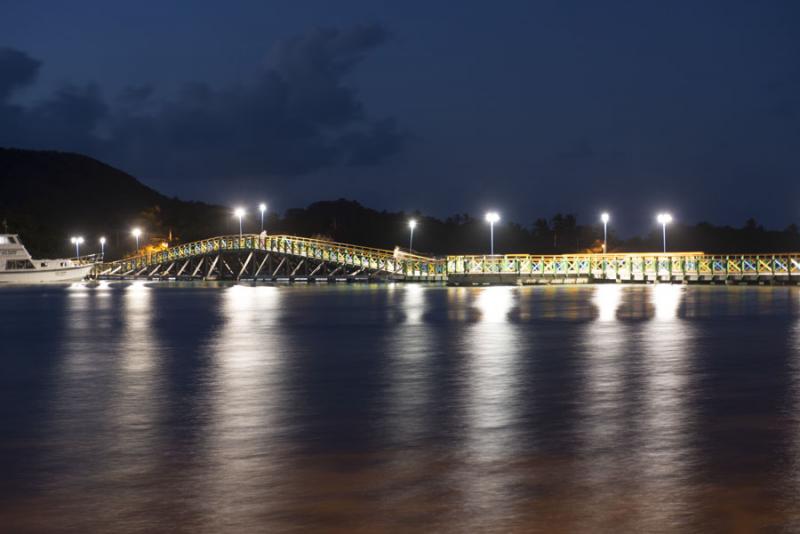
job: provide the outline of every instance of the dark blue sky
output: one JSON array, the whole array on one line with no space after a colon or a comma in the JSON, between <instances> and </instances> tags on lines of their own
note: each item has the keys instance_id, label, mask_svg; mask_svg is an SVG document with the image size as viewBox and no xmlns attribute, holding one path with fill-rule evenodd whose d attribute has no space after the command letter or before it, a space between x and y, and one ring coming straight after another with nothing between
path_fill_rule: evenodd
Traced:
<instances>
[{"instance_id":1,"label":"dark blue sky","mask_svg":"<svg viewBox=\"0 0 800 534\"><path fill-rule=\"evenodd\" d=\"M0 145L82 151L120 167L165 193L223 203L266 201L280 210L325 198L350 197L377 208L421 210L439 215L496 208L506 217L525 224L558 211L578 213L579 221L594 220L601 210L609 209L620 232L637 233L652 223L655 211L669 208L679 220L740 224L749 216L776 228L800 219L800 6L792 1L615 2L611 1L479 2L259 2L9 2L0 0Z\"/></svg>"}]
</instances>

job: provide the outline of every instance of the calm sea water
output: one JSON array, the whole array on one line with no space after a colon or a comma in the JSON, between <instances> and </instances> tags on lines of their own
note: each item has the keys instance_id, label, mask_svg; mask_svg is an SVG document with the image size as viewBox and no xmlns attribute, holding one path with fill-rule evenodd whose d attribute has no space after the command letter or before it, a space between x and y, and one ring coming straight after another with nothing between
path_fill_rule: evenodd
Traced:
<instances>
[{"instance_id":1,"label":"calm sea water","mask_svg":"<svg viewBox=\"0 0 800 534\"><path fill-rule=\"evenodd\" d=\"M317 530L336 531L466 531L616 532L800 530L800 292L797 288L632 286L454 288L411 285L344 285L309 287L194 286L133 284L0 289L0 531L138 532L172 530L192 532Z\"/></svg>"}]
</instances>

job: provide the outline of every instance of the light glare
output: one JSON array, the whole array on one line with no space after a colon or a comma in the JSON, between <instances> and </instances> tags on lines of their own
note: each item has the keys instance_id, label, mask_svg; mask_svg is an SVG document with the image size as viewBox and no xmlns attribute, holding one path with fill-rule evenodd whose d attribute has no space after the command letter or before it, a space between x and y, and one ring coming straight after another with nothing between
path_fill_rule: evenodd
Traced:
<instances>
[{"instance_id":1,"label":"light glare","mask_svg":"<svg viewBox=\"0 0 800 534\"><path fill-rule=\"evenodd\" d=\"M500 217L498 213L493 211L491 212L486 213L485 220L491 224L499 221Z\"/></svg>"}]
</instances>

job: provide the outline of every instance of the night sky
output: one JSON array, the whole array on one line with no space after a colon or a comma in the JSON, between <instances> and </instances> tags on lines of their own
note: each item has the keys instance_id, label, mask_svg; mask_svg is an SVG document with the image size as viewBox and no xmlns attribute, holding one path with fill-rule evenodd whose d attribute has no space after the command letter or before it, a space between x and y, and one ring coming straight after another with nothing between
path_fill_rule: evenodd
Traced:
<instances>
[{"instance_id":1,"label":"night sky","mask_svg":"<svg viewBox=\"0 0 800 534\"><path fill-rule=\"evenodd\" d=\"M316 200L347 197L379 209L418 210L442 216L458 212L480 214L489 207L523 224L559 211L577 213L579 222L594 221L602 210L609 210L620 234L651 228L656 211L668 208L678 220L742 225L749 216L773 228L800 220L800 2L717 1L377 2L315 1L192 2L0 1L0 146L80 151L119 167L166 194L227 204L265 200L279 211Z\"/></svg>"}]
</instances>

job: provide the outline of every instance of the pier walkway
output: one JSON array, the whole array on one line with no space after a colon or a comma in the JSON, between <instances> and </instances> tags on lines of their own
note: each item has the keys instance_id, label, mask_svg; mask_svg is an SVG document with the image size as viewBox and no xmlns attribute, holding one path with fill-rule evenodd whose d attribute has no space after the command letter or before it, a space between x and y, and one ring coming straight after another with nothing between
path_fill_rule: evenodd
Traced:
<instances>
[{"instance_id":1,"label":"pier walkway","mask_svg":"<svg viewBox=\"0 0 800 534\"><path fill-rule=\"evenodd\" d=\"M800 283L800 253L725 255L710 255L699 252L544 255L513 254L505 255L456 255L439 258L413 254L397 249L392 251L295 236L246 234L209 238L99 265L94 274L101 279L249 280L328 281L375 280L444 281L454 285L510 284L556 284L612 282L726 283Z\"/></svg>"},{"instance_id":2,"label":"pier walkway","mask_svg":"<svg viewBox=\"0 0 800 534\"><path fill-rule=\"evenodd\" d=\"M712 255L697 252L679 252L675 253L636 253L553 255L548 256L519 254L496 256L448 256L446 270L450 284L501 283L531 284L544 283L631 282L712 283L800 283L800 253L782 254Z\"/></svg>"}]
</instances>

